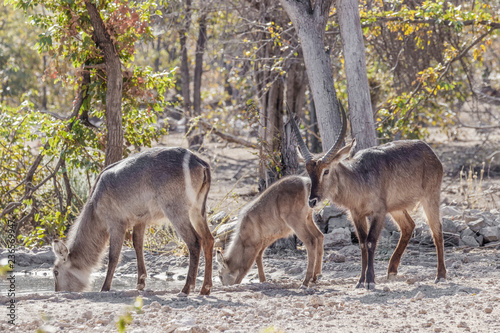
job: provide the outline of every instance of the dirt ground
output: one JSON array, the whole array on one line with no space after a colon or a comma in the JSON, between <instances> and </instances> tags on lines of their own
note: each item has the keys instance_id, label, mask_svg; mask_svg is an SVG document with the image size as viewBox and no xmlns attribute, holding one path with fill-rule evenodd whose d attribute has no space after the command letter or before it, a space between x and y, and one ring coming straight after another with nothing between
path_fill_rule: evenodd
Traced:
<instances>
[{"instance_id":1,"label":"dirt ground","mask_svg":"<svg viewBox=\"0 0 500 333\"><path fill-rule=\"evenodd\" d=\"M210 296L198 296L198 289L187 298L178 297L179 284L163 288L147 283L146 290L141 291L113 286L112 292L60 293L16 290L16 327L9 325L6 308L10 299L1 291L0 331L33 332L83 331L117 332L117 323L123 322L128 332L394 332L500 332L500 244L472 249L467 247L447 248L445 255L448 277L447 281L435 284L436 256L434 249L411 243L403 257L398 277L389 281L385 276L389 258L395 246L379 246L375 265L377 280L376 290L354 289L361 267L360 250L356 245L325 249L322 279L308 289L299 289L306 268L306 254L304 249L267 252L263 259L268 282L259 284L256 267L251 270L243 284L231 287L222 287L217 276L218 264L214 264L214 287ZM436 132L430 142L442 160L446 171L442 199L443 203L461 208L498 209L500 186L500 167L486 158L497 150L493 144L482 144L484 137L469 130L462 141L452 141ZM253 151L230 144L215 141L208 144L202 154L211 164L213 181L208 204L210 210L215 213L223 210L232 215L257 193L257 156ZM186 258L171 256L154 261L161 256L148 254L148 273L155 264L160 272L167 266L180 277L187 273ZM469 165L478 172L478 178L460 182L460 171L463 165L468 170ZM170 135L161 144L166 145L187 145L181 135ZM484 160L489 167L479 185L481 164ZM39 265L28 269L47 269L47 265ZM202 262L197 287L201 286ZM129 324L124 323L129 315Z\"/></svg>"}]
</instances>

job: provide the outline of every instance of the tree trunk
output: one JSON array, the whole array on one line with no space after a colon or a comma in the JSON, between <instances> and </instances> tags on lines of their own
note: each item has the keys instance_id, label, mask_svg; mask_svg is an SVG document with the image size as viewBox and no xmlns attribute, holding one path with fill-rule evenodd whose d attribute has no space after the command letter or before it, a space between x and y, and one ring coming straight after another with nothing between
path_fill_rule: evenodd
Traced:
<instances>
[{"instance_id":1,"label":"tree trunk","mask_svg":"<svg viewBox=\"0 0 500 333\"><path fill-rule=\"evenodd\" d=\"M299 37L306 66L310 88L316 105L318 122L322 143L323 151L330 149L334 144L342 126L334 84L333 75L329 54L325 51L324 36L325 28L332 0L316 0L313 7L310 0L280 0L283 7L286 11L295 28Z\"/></svg>"},{"instance_id":2,"label":"tree trunk","mask_svg":"<svg viewBox=\"0 0 500 333\"><path fill-rule=\"evenodd\" d=\"M365 55L365 50L359 15L358 0L337 0L338 17L344 53L345 68L347 79L347 87L352 136L357 140L357 150L368 148L377 145L377 141L371 103L367 73Z\"/></svg>"},{"instance_id":3,"label":"tree trunk","mask_svg":"<svg viewBox=\"0 0 500 333\"><path fill-rule=\"evenodd\" d=\"M93 4L88 0L85 3L93 29L93 39L97 46L103 51L104 59L106 66L107 80L106 103L105 110L107 133L107 139L105 155L105 166L109 165L122 159L124 132L123 134L121 105L122 93L122 73L120 60L113 43L105 27L99 12Z\"/></svg>"},{"instance_id":4,"label":"tree trunk","mask_svg":"<svg viewBox=\"0 0 500 333\"><path fill-rule=\"evenodd\" d=\"M318 133L318 123L316 115L316 110L314 102L314 99L311 98L310 101L310 132L313 133ZM320 153L321 151L320 143L316 135L312 134L307 135L310 139L310 148L311 152L316 153Z\"/></svg>"},{"instance_id":5,"label":"tree trunk","mask_svg":"<svg viewBox=\"0 0 500 333\"><path fill-rule=\"evenodd\" d=\"M181 29L179 33L181 52L181 64L180 68L181 76L181 86L185 116L190 118L191 114L191 108L190 87L189 66L188 62L187 41L187 35L190 27L191 21L191 0L184 0L185 8L185 15L184 22Z\"/></svg>"},{"instance_id":6,"label":"tree trunk","mask_svg":"<svg viewBox=\"0 0 500 333\"><path fill-rule=\"evenodd\" d=\"M196 47L195 60L194 78L193 99L193 112L195 116L201 115L201 87L203 67L203 57L205 49L206 40L207 40L206 34L207 30L207 16L205 12L200 16L199 23L199 33Z\"/></svg>"}]
</instances>

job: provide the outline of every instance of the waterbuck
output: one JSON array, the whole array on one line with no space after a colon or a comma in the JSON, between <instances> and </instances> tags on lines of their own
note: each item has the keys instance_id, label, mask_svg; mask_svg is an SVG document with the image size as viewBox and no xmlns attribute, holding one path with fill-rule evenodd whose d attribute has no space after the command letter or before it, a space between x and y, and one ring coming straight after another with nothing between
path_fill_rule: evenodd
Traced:
<instances>
[{"instance_id":1,"label":"waterbuck","mask_svg":"<svg viewBox=\"0 0 500 333\"><path fill-rule=\"evenodd\" d=\"M133 228L133 243L137 258L138 274L137 289L142 290L145 286L146 270L143 253L143 239L146 226L153 224L161 224L167 217L181 238L186 242L190 256L188 274L181 295L188 295L195 285L201 249L202 247L205 257L204 281L200 294L208 295L212 286L212 261L214 240L206 222L206 201L210 186L211 178L209 165L190 151L182 148L154 148L137 154L106 167L98 177L91 194L80 215L69 231L67 244L59 240L54 241L53 248L56 258L54 269L55 291L83 291L89 287L91 271L100 263L106 245L109 239L109 260L106 278L100 291L109 291L127 229Z\"/></svg>"},{"instance_id":2,"label":"waterbuck","mask_svg":"<svg viewBox=\"0 0 500 333\"><path fill-rule=\"evenodd\" d=\"M335 203L349 209L359 241L362 255L362 268L361 275L356 287L371 289L375 288L374 259L374 252L381 232L384 226L386 214L389 213L401 230L399 242L390 260L388 270L388 278L397 275L398 267L402 255L411 237L415 224L408 212L420 201L432 233L438 259L436 283L446 278L446 270L444 260L444 245L439 207L443 168L441 162L431 148L424 142L417 140L401 140L379 146L361 150L352 157L346 160L354 146L354 141L340 149L346 133L347 122L345 110L341 107L343 123L341 132L332 148L320 158L313 157L304 142L292 116L290 121L306 164L306 170L310 177L312 185L309 201L310 208L325 199L329 199Z\"/></svg>"},{"instance_id":3,"label":"waterbuck","mask_svg":"<svg viewBox=\"0 0 500 333\"><path fill-rule=\"evenodd\" d=\"M307 251L308 263L303 286L307 287L312 279L314 283L321 273L323 252L323 235L316 225L313 220L313 211L307 204L311 186L311 181L307 177L289 176L276 182L241 210L238 223L231 242L225 255L218 251L216 259L222 266L219 272L219 276L223 285L239 284L248 272L255 261L256 262L260 282L265 282L266 278L264 273L262 259L265 249L278 239L289 236L294 232L304 244Z\"/></svg>"}]
</instances>

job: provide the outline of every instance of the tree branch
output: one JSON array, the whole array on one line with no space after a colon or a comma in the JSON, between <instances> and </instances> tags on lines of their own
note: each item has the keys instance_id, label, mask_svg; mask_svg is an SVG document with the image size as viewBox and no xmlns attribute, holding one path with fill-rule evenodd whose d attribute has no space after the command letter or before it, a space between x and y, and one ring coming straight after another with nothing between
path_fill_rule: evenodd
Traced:
<instances>
[{"instance_id":1,"label":"tree branch","mask_svg":"<svg viewBox=\"0 0 500 333\"><path fill-rule=\"evenodd\" d=\"M48 141L38 154L23 180L15 187L17 187L24 183L25 185L25 195L17 202L10 202L0 214L0 219L11 212L16 208L22 205L23 201L31 198L34 192L38 189L57 173L65 158L60 157L54 172L37 185L33 187L33 179L37 169L43 160L43 151L48 149L50 146ZM84 74L81 84L81 88L77 97L72 114L65 120L74 119L67 126L67 130L71 130L75 120L85 100L88 96L87 93L88 85L90 81L90 75L86 76Z\"/></svg>"},{"instance_id":2,"label":"tree branch","mask_svg":"<svg viewBox=\"0 0 500 333\"><path fill-rule=\"evenodd\" d=\"M223 133L217 130L210 124L202 120L199 120L199 123L205 128L209 130L214 134L229 142L231 142L239 144L249 148L253 148L255 149L257 148L257 144L235 136Z\"/></svg>"}]
</instances>

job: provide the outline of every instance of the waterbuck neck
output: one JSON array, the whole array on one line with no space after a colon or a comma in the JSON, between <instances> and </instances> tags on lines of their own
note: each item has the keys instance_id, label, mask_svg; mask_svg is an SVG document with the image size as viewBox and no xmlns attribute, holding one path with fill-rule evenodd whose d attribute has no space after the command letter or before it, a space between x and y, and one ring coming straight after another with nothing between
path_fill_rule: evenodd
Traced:
<instances>
[{"instance_id":1,"label":"waterbuck neck","mask_svg":"<svg viewBox=\"0 0 500 333\"><path fill-rule=\"evenodd\" d=\"M332 177L334 177L334 190L330 191L330 199L337 204L339 204L347 208L351 207L356 201L357 203L357 198L352 195L355 193L360 193L353 190L361 187L356 176L355 172L351 169L350 165L343 162L339 162L336 166L333 171Z\"/></svg>"},{"instance_id":2,"label":"waterbuck neck","mask_svg":"<svg viewBox=\"0 0 500 333\"><path fill-rule=\"evenodd\" d=\"M106 246L105 246L108 239L108 232L105 227L104 223L101 222L94 212L94 206L89 199L82 212L71 228L68 237L69 260L74 268L82 270L90 270L94 267L100 264L102 255Z\"/></svg>"}]
</instances>

